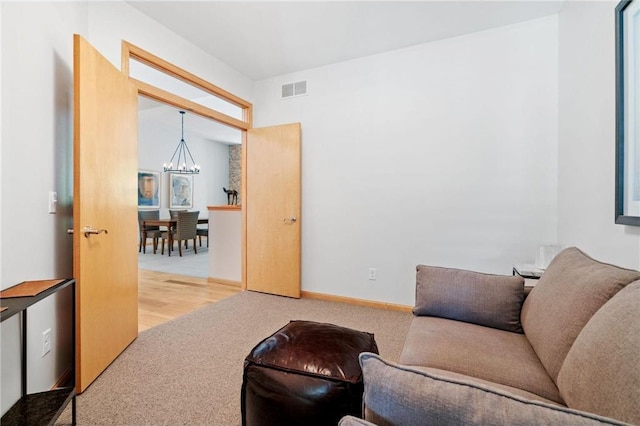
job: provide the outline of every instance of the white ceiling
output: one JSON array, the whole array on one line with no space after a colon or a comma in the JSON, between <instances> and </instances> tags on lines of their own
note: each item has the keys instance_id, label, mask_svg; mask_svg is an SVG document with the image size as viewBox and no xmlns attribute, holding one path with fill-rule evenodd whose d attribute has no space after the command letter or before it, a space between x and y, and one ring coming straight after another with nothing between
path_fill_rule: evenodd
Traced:
<instances>
[{"instance_id":1,"label":"white ceiling","mask_svg":"<svg viewBox=\"0 0 640 426\"><path fill-rule=\"evenodd\" d=\"M292 1L276 2L268 1L240 2L198 1L127 1L131 5L253 80L257 80L366 56L558 13L564 1L532 0L508 0L498 1L480 0L464 1L446 0L442 1L353 1L349 2L335 1L316 2L306 1Z\"/></svg>"}]
</instances>

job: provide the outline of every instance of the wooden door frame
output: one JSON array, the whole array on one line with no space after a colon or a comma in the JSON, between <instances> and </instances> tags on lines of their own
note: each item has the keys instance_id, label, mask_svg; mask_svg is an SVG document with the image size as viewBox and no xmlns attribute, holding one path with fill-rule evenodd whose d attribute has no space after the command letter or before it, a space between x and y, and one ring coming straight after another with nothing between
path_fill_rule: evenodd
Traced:
<instances>
[{"instance_id":1,"label":"wooden door frame","mask_svg":"<svg viewBox=\"0 0 640 426\"><path fill-rule=\"evenodd\" d=\"M180 109L184 109L204 117L240 130L242 135L241 168L241 199L246 201L246 172L247 164L246 153L247 130L253 128L253 104L171 63L129 42L122 40L121 65L121 72L134 83L138 91L138 95L144 96ZM228 115L136 79L130 76L130 63L132 59L137 61L213 95L241 108L243 117L241 120ZM246 291L246 246L247 230L246 203L243 201L241 208L242 222L242 264L241 289Z\"/></svg>"}]
</instances>

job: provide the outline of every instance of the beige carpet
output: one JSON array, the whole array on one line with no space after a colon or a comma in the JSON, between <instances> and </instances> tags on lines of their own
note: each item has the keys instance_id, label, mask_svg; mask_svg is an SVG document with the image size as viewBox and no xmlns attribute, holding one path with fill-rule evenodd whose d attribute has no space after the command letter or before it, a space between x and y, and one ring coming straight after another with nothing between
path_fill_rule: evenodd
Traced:
<instances>
[{"instance_id":1,"label":"beige carpet","mask_svg":"<svg viewBox=\"0 0 640 426\"><path fill-rule=\"evenodd\" d=\"M240 392L244 358L257 343L293 319L300 319L331 323L355 329L374 333L381 355L391 360L398 359L412 315L344 304L304 299L298 300L250 292L244 292L167 323L142 332L130 346L77 400L77 419L79 425L240 425ZM69 407L55 424L68 425L71 419Z\"/></svg>"}]
</instances>

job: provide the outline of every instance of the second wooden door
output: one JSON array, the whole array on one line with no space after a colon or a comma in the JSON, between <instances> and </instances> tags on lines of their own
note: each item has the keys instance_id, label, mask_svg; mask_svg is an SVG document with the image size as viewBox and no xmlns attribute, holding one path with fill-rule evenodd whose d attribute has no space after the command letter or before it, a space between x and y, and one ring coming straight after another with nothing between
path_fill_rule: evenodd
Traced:
<instances>
[{"instance_id":1,"label":"second wooden door","mask_svg":"<svg viewBox=\"0 0 640 426\"><path fill-rule=\"evenodd\" d=\"M246 184L244 204L246 217L246 286L249 290L297 298L300 298L301 278L301 128L299 123L285 125L251 129L247 132L247 138L245 146Z\"/></svg>"}]
</instances>

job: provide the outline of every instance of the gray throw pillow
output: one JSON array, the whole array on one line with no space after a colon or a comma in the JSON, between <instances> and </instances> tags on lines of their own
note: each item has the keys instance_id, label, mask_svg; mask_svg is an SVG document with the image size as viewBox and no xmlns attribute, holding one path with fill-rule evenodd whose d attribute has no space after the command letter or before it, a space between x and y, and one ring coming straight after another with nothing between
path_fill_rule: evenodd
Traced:
<instances>
[{"instance_id":1,"label":"gray throw pillow","mask_svg":"<svg viewBox=\"0 0 640 426\"><path fill-rule=\"evenodd\" d=\"M418 316L433 316L467 322L512 332L523 333L520 321L520 314L525 295L524 290L524 279L519 276L509 276L488 274L457 269L418 265L416 280L416 304L412 312Z\"/></svg>"},{"instance_id":2,"label":"gray throw pillow","mask_svg":"<svg viewBox=\"0 0 640 426\"><path fill-rule=\"evenodd\" d=\"M362 353L359 360L363 370L364 390L364 419L379 426L422 425L531 425L570 425L574 426L601 425L623 425L618 421L588 413L546 403L527 399L496 388L469 380L447 378L383 360L377 355L369 353Z\"/></svg>"}]
</instances>

